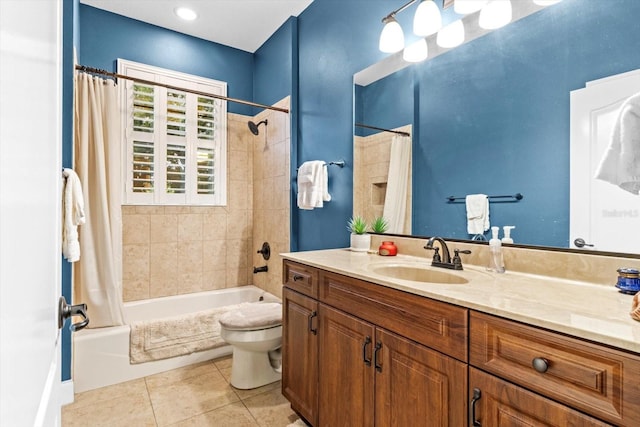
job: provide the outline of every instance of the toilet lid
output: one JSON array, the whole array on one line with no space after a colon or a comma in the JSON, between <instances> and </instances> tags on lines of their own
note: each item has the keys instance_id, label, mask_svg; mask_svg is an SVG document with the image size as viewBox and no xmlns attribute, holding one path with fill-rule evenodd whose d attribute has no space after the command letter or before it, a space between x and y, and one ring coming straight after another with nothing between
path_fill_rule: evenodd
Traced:
<instances>
[{"instance_id":1,"label":"toilet lid","mask_svg":"<svg viewBox=\"0 0 640 427\"><path fill-rule=\"evenodd\" d=\"M252 330L265 329L281 325L282 321L282 305L279 303L273 303L257 302L255 303L244 303L220 316L219 322L225 328L231 330Z\"/></svg>"}]
</instances>

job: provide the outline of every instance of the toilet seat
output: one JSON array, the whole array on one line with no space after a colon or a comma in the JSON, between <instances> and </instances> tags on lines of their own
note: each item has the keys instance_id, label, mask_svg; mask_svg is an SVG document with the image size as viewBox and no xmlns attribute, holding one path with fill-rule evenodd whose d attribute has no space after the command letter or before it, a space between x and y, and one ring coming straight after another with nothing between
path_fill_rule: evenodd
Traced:
<instances>
[{"instance_id":1,"label":"toilet seat","mask_svg":"<svg viewBox=\"0 0 640 427\"><path fill-rule=\"evenodd\" d=\"M225 313L220 317L219 321L223 329L231 331L255 331L279 327L282 323L282 305L279 303L271 303L258 302L254 303L243 303L238 307Z\"/></svg>"}]
</instances>

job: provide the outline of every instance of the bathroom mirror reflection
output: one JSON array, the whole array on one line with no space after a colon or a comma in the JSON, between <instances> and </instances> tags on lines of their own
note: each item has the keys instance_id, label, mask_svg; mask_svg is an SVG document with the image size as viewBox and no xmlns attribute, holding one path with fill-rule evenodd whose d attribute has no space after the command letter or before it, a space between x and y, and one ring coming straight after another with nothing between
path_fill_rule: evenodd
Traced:
<instances>
[{"instance_id":1,"label":"bathroom mirror reflection","mask_svg":"<svg viewBox=\"0 0 640 427\"><path fill-rule=\"evenodd\" d=\"M512 238L516 244L576 249L574 240L581 237L590 245L590 235L577 235L571 224L571 200L591 198L572 183L570 170L571 158L570 94L584 88L587 83L622 74L640 68L640 61L633 40L640 38L640 28L635 21L640 14L640 3L632 0L618 0L614 7L598 2L587 6L580 0L564 0L424 62L407 67L365 86L355 86L355 121L391 129L412 124L412 221L410 234L424 236L436 235L457 239L469 239L464 198L467 194L508 195L523 194L523 200L491 200L489 211L491 226L515 225ZM627 204L612 210L624 212L631 225L620 232L618 241L628 241L629 234L640 229L640 197L623 196ZM602 248L595 242L594 249L612 252L640 254L640 250L621 245ZM607 210L594 213L584 212L581 222L592 223L587 217L591 215L607 216ZM355 141L367 134L355 127ZM601 133L611 131L610 123L597 129ZM604 182L612 193L623 190ZM605 219L615 223L620 216L610 215ZM354 180L361 173L355 160ZM449 196L460 198L453 202L448 201ZM624 99L616 100L618 107Z\"/></svg>"}]
</instances>

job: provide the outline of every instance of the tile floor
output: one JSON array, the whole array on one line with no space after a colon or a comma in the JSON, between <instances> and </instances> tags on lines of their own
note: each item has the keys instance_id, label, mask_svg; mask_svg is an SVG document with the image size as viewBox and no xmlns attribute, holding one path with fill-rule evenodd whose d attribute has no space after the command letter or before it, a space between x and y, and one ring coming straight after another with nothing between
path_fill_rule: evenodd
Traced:
<instances>
[{"instance_id":1,"label":"tile floor","mask_svg":"<svg viewBox=\"0 0 640 427\"><path fill-rule=\"evenodd\" d=\"M225 357L119 384L76 394L74 403L63 407L62 417L63 427L88 426L130 427L183 426L256 427L285 427L299 419L291 409L288 401L281 395L281 382L250 390L237 390L229 384L231 369L231 357Z\"/></svg>"}]
</instances>

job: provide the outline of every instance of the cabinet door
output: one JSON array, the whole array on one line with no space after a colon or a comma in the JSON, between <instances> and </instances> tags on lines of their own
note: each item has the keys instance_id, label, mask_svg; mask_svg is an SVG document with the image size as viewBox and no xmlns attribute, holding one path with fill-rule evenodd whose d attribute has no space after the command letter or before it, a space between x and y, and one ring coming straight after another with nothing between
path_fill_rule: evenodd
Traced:
<instances>
[{"instance_id":1,"label":"cabinet door","mask_svg":"<svg viewBox=\"0 0 640 427\"><path fill-rule=\"evenodd\" d=\"M469 427L478 425L495 427L516 426L547 426L562 427L566 426L579 427L601 427L610 425L593 418L500 379L471 367L469 371L469 400L474 399L474 391L479 390L480 394L475 404L471 404L470 418L473 417L475 422L469 419Z\"/></svg>"},{"instance_id":2,"label":"cabinet door","mask_svg":"<svg viewBox=\"0 0 640 427\"><path fill-rule=\"evenodd\" d=\"M291 403L292 408L313 425L317 425L318 391L318 338L317 331L318 323L317 315L318 305L317 301L302 295L287 288L283 288L283 360L282 393Z\"/></svg>"},{"instance_id":3,"label":"cabinet door","mask_svg":"<svg viewBox=\"0 0 640 427\"><path fill-rule=\"evenodd\" d=\"M426 347L381 329L376 329L376 347L380 348L374 355L376 375L376 391L375 412L376 426L466 426L467 414L466 396L467 384L467 365Z\"/></svg>"},{"instance_id":4,"label":"cabinet door","mask_svg":"<svg viewBox=\"0 0 640 427\"><path fill-rule=\"evenodd\" d=\"M319 426L343 427L364 427L373 426L374 406L374 372L372 359L373 355L374 326L320 303L319 311L320 327L319 394Z\"/></svg>"}]
</instances>

